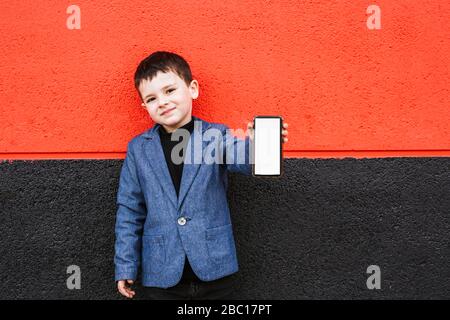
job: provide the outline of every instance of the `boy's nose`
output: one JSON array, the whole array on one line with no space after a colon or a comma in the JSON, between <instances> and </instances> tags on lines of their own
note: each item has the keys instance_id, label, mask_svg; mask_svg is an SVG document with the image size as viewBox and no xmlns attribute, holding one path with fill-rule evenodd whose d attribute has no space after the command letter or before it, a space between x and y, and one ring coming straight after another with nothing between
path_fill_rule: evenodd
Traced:
<instances>
[{"instance_id":1,"label":"boy's nose","mask_svg":"<svg viewBox=\"0 0 450 320\"><path fill-rule=\"evenodd\" d=\"M160 100L160 106L164 106L168 104L168 99L163 98L163 99Z\"/></svg>"}]
</instances>

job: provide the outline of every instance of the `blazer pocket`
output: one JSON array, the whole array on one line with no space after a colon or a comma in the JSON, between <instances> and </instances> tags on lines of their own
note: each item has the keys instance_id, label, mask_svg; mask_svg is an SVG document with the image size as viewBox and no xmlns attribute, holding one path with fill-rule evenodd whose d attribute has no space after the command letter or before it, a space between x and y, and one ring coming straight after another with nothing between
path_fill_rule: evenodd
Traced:
<instances>
[{"instance_id":1,"label":"blazer pocket","mask_svg":"<svg viewBox=\"0 0 450 320\"><path fill-rule=\"evenodd\" d=\"M163 268L165 264L166 258L166 253L164 239L164 235L143 235L143 255L142 259L144 272L151 273L159 273Z\"/></svg>"},{"instance_id":2,"label":"blazer pocket","mask_svg":"<svg viewBox=\"0 0 450 320\"><path fill-rule=\"evenodd\" d=\"M206 230L206 241L208 253L211 260L215 263L220 265L229 262L232 258L233 246L232 227L231 223L227 225L209 229Z\"/></svg>"}]
</instances>

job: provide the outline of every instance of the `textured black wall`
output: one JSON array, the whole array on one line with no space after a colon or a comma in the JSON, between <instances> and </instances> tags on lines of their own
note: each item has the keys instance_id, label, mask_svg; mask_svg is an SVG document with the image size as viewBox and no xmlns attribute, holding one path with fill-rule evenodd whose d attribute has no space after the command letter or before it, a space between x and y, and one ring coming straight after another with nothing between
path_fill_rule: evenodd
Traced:
<instances>
[{"instance_id":1,"label":"textured black wall","mask_svg":"<svg viewBox=\"0 0 450 320\"><path fill-rule=\"evenodd\" d=\"M281 179L262 179L230 174L229 196L240 267L236 299L287 299L434 298L450 298L450 158L410 158L354 159L285 159L285 176ZM118 299L113 278L114 228L118 182L122 161L117 160L75 161L17 161L0 163L0 278L1 282L0 299ZM368 290L366 286L366 268L374 264L381 268L381 290ZM78 265L81 269L81 290L69 290L66 286L66 270L69 265Z\"/></svg>"}]
</instances>

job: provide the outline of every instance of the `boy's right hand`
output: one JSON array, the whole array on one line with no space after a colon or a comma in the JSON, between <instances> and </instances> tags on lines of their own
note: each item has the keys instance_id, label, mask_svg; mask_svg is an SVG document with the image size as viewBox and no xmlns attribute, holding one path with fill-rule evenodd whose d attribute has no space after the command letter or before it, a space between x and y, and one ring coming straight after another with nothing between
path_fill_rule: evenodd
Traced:
<instances>
[{"instance_id":1,"label":"boy's right hand","mask_svg":"<svg viewBox=\"0 0 450 320\"><path fill-rule=\"evenodd\" d=\"M135 282L132 280L119 280L117 283L117 287L119 292L124 296L128 298L133 298L135 294L135 290L134 292L127 284L131 285Z\"/></svg>"}]
</instances>

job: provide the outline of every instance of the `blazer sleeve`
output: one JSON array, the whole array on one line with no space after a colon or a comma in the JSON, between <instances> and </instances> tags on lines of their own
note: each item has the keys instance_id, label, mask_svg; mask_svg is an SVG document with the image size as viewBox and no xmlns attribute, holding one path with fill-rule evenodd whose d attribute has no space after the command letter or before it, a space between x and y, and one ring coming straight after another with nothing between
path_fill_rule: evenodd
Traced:
<instances>
[{"instance_id":1,"label":"blazer sleeve","mask_svg":"<svg viewBox=\"0 0 450 320\"><path fill-rule=\"evenodd\" d=\"M127 148L127 153L120 174L119 187L117 195L117 203L118 207L116 215L115 234L116 238L115 245L115 254L114 258L115 268L115 280L136 279L141 258L141 252L142 232L147 210L145 201L137 175L136 165L131 142L129 142Z\"/></svg>"},{"instance_id":2,"label":"blazer sleeve","mask_svg":"<svg viewBox=\"0 0 450 320\"><path fill-rule=\"evenodd\" d=\"M224 162L226 165L228 171L242 174L248 176L252 174L252 156L251 152L252 150L252 146L248 135L245 139L241 139L235 136L230 132L229 127L224 125L224 130L223 134L224 140Z\"/></svg>"}]
</instances>

